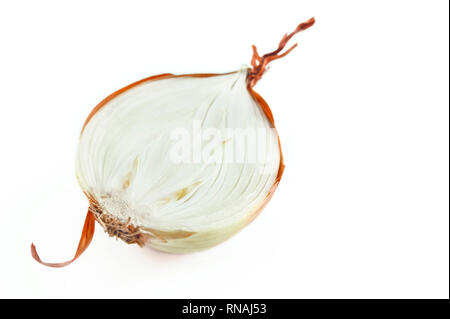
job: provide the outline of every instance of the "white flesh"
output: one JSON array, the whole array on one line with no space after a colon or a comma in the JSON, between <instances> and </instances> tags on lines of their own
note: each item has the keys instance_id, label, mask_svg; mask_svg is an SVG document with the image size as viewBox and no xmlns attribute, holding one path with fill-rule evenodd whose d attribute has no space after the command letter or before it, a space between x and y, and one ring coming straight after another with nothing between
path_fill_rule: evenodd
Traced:
<instances>
[{"instance_id":1,"label":"white flesh","mask_svg":"<svg viewBox=\"0 0 450 319\"><path fill-rule=\"evenodd\" d=\"M82 189L96 198L105 211L125 222L129 217L133 225L164 231L184 231L197 233L186 239L175 239L168 242L150 242L159 249L177 252L190 251L206 248L224 240L244 226L246 221L263 203L277 176L280 160L278 137L260 107L250 95L246 87L246 69L229 74L210 77L179 77L145 82L134 87L117 96L103 106L89 121L80 138L76 166L76 174ZM191 132L195 122L203 128L241 128L266 128L268 133L264 153L265 163L251 161L250 149L255 148L254 144L246 143L241 155L247 160L237 163L226 163L222 160L217 163L204 161L196 163L175 163L171 158L171 152L180 142L170 138L175 129L185 128ZM213 145L220 149L224 158L237 147L232 140L226 138ZM212 141L202 141L204 146Z\"/></svg>"}]
</instances>

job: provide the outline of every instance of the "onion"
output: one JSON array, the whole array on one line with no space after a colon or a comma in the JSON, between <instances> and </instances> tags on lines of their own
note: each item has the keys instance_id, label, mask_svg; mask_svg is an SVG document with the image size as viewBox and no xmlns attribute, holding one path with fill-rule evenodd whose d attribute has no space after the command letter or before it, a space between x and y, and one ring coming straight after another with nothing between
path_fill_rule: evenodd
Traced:
<instances>
[{"instance_id":1,"label":"onion","mask_svg":"<svg viewBox=\"0 0 450 319\"><path fill-rule=\"evenodd\" d=\"M127 86L110 95L94 108L84 124L79 141L76 163L77 179L90 204L78 248L73 259L63 263L46 263L41 261L32 243L31 248L32 255L38 262L51 267L66 266L79 257L92 241L96 220L110 236L118 238L129 244L136 244L174 253L188 253L209 248L226 240L251 222L271 198L278 185L284 169L281 147L270 108L260 95L252 89L267 69L268 63L289 53L296 45L281 53L293 35L312 26L316 20L312 18L283 37L275 51L260 57L254 45L251 67L224 74L192 74L184 75L162 74L144 79Z\"/></svg>"}]
</instances>

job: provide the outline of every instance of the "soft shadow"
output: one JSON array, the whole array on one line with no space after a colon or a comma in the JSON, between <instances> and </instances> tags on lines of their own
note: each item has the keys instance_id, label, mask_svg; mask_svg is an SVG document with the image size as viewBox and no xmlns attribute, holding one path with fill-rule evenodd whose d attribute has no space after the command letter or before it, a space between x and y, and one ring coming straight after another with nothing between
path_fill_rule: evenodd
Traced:
<instances>
[{"instance_id":1,"label":"soft shadow","mask_svg":"<svg viewBox=\"0 0 450 319\"><path fill-rule=\"evenodd\" d=\"M183 259L187 259L194 255L197 255L198 253L181 254L171 253L160 251L150 247L144 247L142 253L150 258L154 262L167 263L178 262Z\"/></svg>"}]
</instances>

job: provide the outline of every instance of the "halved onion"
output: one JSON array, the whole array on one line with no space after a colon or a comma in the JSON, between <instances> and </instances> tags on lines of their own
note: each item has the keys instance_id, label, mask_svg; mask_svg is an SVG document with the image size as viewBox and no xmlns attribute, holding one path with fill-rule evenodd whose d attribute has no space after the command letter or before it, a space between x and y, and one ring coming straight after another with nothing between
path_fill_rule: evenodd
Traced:
<instances>
[{"instance_id":1,"label":"halved onion","mask_svg":"<svg viewBox=\"0 0 450 319\"><path fill-rule=\"evenodd\" d=\"M271 198L281 178L284 167L280 143L269 106L252 88L261 77L270 61L284 56L296 46L280 54L292 35L315 24L313 19L299 25L295 31L283 37L277 50L260 57L253 45L252 67L224 74L157 75L134 83L112 94L95 107L85 122L79 141L76 166L76 174L80 185L90 204L80 244L73 260L65 263L55 264L42 262L32 244L32 255L39 262L52 267L65 266L77 258L92 240L95 219L110 236L117 237L130 244L136 244L174 253L185 253L206 249L224 241L252 221Z\"/></svg>"}]
</instances>

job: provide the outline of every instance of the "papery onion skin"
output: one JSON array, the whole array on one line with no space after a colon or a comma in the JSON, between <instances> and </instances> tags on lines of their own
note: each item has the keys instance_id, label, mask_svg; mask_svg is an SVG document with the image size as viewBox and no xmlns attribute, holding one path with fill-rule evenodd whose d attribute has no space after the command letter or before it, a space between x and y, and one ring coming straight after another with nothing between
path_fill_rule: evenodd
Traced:
<instances>
[{"instance_id":1,"label":"papery onion skin","mask_svg":"<svg viewBox=\"0 0 450 319\"><path fill-rule=\"evenodd\" d=\"M37 252L34 244L31 244L31 254L34 259L41 264L49 267L58 268L64 267L70 264L74 261L87 249L91 242L95 231L95 218L92 212L88 210L85 220L83 228L78 247L74 256L71 260L65 262L57 263L53 263L43 262L40 258Z\"/></svg>"}]
</instances>

